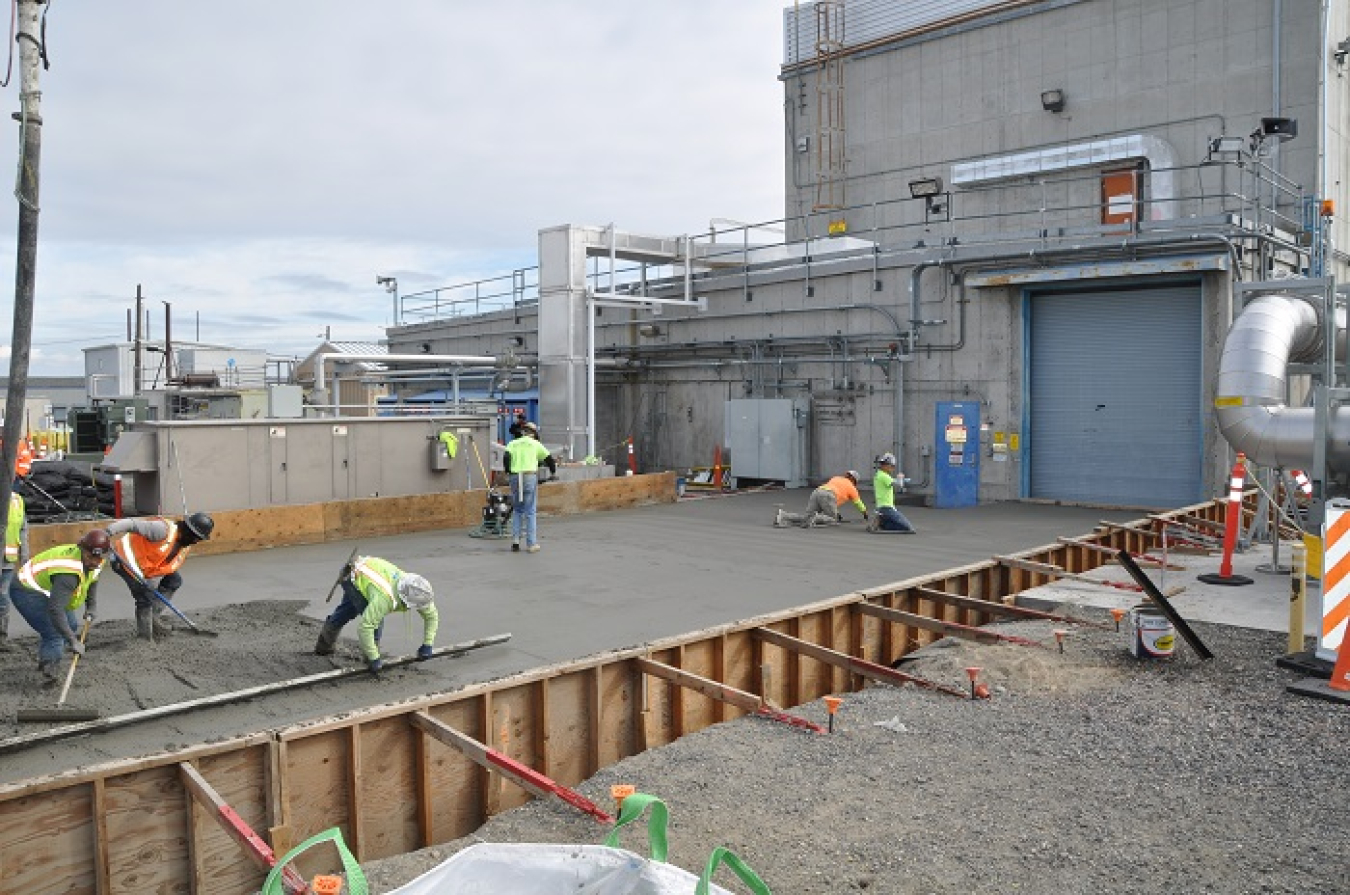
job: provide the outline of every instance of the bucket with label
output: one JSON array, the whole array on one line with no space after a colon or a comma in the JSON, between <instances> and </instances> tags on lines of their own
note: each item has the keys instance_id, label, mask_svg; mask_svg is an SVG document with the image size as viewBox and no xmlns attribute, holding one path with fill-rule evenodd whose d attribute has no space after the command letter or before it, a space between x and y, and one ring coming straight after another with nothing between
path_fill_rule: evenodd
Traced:
<instances>
[{"instance_id":1,"label":"bucket with label","mask_svg":"<svg viewBox=\"0 0 1350 895\"><path fill-rule=\"evenodd\" d=\"M1163 613L1150 604L1142 604L1132 608L1128 615L1128 629L1130 637L1130 653L1136 657L1146 659L1171 657L1175 644L1175 628Z\"/></svg>"}]
</instances>

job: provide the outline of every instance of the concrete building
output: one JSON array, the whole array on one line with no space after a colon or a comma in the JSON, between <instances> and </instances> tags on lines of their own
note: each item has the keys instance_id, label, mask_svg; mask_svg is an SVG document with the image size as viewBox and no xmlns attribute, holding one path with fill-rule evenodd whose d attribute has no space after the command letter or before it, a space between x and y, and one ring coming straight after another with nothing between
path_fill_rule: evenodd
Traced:
<instances>
[{"instance_id":1,"label":"concrete building","mask_svg":"<svg viewBox=\"0 0 1350 895\"><path fill-rule=\"evenodd\" d=\"M496 293L475 283L436 291L435 313L405 314L389 334L389 352L514 356L537 368L542 428L572 454L614 454L631 434L641 470L708 466L719 449L738 478L804 484L850 468L866 471L877 453L894 450L915 488L941 507L988 500L1031 499L1156 507L1190 504L1221 490L1233 459L1215 420L1215 402L1249 402L1217 392L1225 336L1248 300L1295 283L1328 309L1346 280L1350 9L1313 0L933 0L827 0L784 10L785 215L782 221L716 227L698 235L640 235L605 227L567 225L541 230L538 271L515 271ZM1274 460L1313 464L1309 437ZM1281 364L1273 390L1265 405L1291 400Z\"/></svg>"}]
</instances>

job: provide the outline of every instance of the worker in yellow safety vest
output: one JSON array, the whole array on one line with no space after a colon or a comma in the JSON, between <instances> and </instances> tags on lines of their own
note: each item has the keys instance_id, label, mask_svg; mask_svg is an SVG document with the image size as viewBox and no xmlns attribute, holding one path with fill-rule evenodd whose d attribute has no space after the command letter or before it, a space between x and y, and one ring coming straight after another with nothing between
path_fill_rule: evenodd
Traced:
<instances>
[{"instance_id":1,"label":"worker in yellow safety vest","mask_svg":"<svg viewBox=\"0 0 1350 895\"><path fill-rule=\"evenodd\" d=\"M538 441L539 429L535 423L525 420L518 424L519 434L506 447L503 459L504 470L510 478L514 508L512 519L512 551L520 552L522 528L525 536L527 552L538 552L540 548L537 541L537 504L538 470L541 463L547 466L552 474L556 474L556 462L546 447Z\"/></svg>"},{"instance_id":2,"label":"worker in yellow safety vest","mask_svg":"<svg viewBox=\"0 0 1350 895\"><path fill-rule=\"evenodd\" d=\"M431 584L421 575L403 571L384 558L360 556L344 567L339 577L343 592L343 599L337 608L326 618L316 643L315 655L333 655L342 627L360 615L359 640L361 649L371 673L378 673L384 665L378 646L386 616L393 612L417 611L423 620L423 641L416 653L418 660L432 659L439 618Z\"/></svg>"},{"instance_id":3,"label":"worker in yellow safety vest","mask_svg":"<svg viewBox=\"0 0 1350 895\"><path fill-rule=\"evenodd\" d=\"M149 640L166 637L172 629L159 618L165 607L165 603L155 596L156 591L167 602L182 585L183 579L179 571L194 545L210 538L214 525L211 515L197 511L177 522L164 517L153 517L117 520L109 525L107 530L113 542L112 571L125 582L134 600L137 636Z\"/></svg>"},{"instance_id":4,"label":"worker in yellow safety vest","mask_svg":"<svg viewBox=\"0 0 1350 895\"><path fill-rule=\"evenodd\" d=\"M0 651L6 651L10 648L8 638L10 591L16 572L29 558L29 546L25 499L16 491L12 491L5 529L3 564L0 568Z\"/></svg>"},{"instance_id":5,"label":"worker in yellow safety vest","mask_svg":"<svg viewBox=\"0 0 1350 895\"><path fill-rule=\"evenodd\" d=\"M75 654L83 655L86 649L74 629L80 626L82 609L84 621L91 625L95 618L97 580L111 549L110 539L104 530L96 529L86 533L77 543L53 547L31 558L19 570L11 597L14 606L40 638L38 653L40 674L48 682L54 682L58 676L57 669L68 645Z\"/></svg>"}]
</instances>

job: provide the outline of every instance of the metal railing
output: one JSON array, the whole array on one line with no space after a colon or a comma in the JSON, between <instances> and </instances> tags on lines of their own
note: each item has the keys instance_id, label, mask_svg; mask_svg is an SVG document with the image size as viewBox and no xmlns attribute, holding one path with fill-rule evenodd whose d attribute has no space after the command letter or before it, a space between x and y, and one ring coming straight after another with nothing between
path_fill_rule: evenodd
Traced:
<instances>
[{"instance_id":1,"label":"metal railing","mask_svg":"<svg viewBox=\"0 0 1350 895\"><path fill-rule=\"evenodd\" d=\"M1102 222L1108 206L1103 197L1100 171L1019 177L1014 180L976 185L924 198L900 197L757 223L741 223L717 219L707 232L690 236L698 267L805 261L830 253L928 248L962 244L996 245L1033 241L1049 246L1080 238L1176 233L1178 237L1219 228L1234 239L1256 238L1263 252L1272 246L1310 260L1321 257L1315 197L1307 196L1301 186L1274 171L1260 157L1237 160L1218 160L1166 169L1138 169L1138 193L1127 202L1131 213L1118 222ZM539 299L537 265L498 276L402 296L402 320L428 322L536 306ZM631 264L609 269L608 260L594 256L585 280L594 291L635 291L643 285L683 276L683 264ZM1152 181L1165 178L1178 185L1177 195L1157 195ZM847 221L847 231L839 234L837 223ZM866 240L864 246L840 236Z\"/></svg>"}]
</instances>

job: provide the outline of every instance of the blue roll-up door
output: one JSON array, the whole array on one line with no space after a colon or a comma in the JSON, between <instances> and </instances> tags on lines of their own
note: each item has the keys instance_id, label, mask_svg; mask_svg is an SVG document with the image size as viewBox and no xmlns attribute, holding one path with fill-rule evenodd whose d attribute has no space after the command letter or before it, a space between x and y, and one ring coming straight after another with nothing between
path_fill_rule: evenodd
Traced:
<instances>
[{"instance_id":1,"label":"blue roll-up door","mask_svg":"<svg viewBox=\"0 0 1350 895\"><path fill-rule=\"evenodd\" d=\"M1029 413L1028 442L1028 492L1030 497L1109 505L1173 508L1204 500L1202 477L1201 302L1199 285L1175 287L1032 293L1028 302Z\"/></svg>"}]
</instances>

